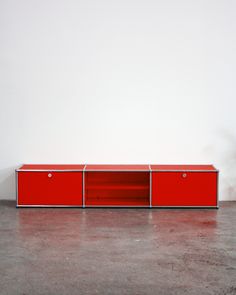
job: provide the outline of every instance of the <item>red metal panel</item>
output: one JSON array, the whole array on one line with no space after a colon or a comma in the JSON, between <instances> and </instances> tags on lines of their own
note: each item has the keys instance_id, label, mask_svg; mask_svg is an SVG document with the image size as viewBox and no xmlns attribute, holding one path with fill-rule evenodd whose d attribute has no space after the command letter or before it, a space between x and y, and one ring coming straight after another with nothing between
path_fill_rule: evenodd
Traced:
<instances>
[{"instance_id":1,"label":"red metal panel","mask_svg":"<svg viewBox=\"0 0 236 295\"><path fill-rule=\"evenodd\" d=\"M85 166L85 165L67 164L27 164L22 166L18 169L19 171L22 170L51 170L49 171L56 170L71 170L82 171Z\"/></svg>"},{"instance_id":2,"label":"red metal panel","mask_svg":"<svg viewBox=\"0 0 236 295\"><path fill-rule=\"evenodd\" d=\"M53 205L78 206L82 206L82 172L18 172L18 205Z\"/></svg>"},{"instance_id":3,"label":"red metal panel","mask_svg":"<svg viewBox=\"0 0 236 295\"><path fill-rule=\"evenodd\" d=\"M152 172L152 205L155 206L217 206L217 173L213 172Z\"/></svg>"},{"instance_id":4,"label":"red metal panel","mask_svg":"<svg viewBox=\"0 0 236 295\"><path fill-rule=\"evenodd\" d=\"M196 171L217 171L213 165L151 165L152 172L153 171L189 171L187 170Z\"/></svg>"},{"instance_id":5,"label":"red metal panel","mask_svg":"<svg viewBox=\"0 0 236 295\"><path fill-rule=\"evenodd\" d=\"M149 165L87 165L86 167L86 171L97 171L101 170L106 171L149 171Z\"/></svg>"},{"instance_id":6,"label":"red metal panel","mask_svg":"<svg viewBox=\"0 0 236 295\"><path fill-rule=\"evenodd\" d=\"M149 206L149 172L85 172L85 204L89 206L93 205L94 206Z\"/></svg>"}]
</instances>

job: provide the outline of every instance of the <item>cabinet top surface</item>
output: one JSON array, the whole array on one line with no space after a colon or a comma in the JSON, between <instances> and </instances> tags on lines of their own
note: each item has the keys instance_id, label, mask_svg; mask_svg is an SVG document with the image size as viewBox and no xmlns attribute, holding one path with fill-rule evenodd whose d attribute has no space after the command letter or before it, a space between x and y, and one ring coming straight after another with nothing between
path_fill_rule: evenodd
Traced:
<instances>
[{"instance_id":1,"label":"cabinet top surface","mask_svg":"<svg viewBox=\"0 0 236 295\"><path fill-rule=\"evenodd\" d=\"M217 171L217 169L212 165L150 165L152 171Z\"/></svg>"},{"instance_id":2,"label":"cabinet top surface","mask_svg":"<svg viewBox=\"0 0 236 295\"><path fill-rule=\"evenodd\" d=\"M41 171L47 170L45 171L51 170L58 170L62 171L67 170L83 171L85 165L81 164L77 165L79 164L24 164L26 165L22 165L18 170L18 171L27 170L37 170Z\"/></svg>"},{"instance_id":3,"label":"cabinet top surface","mask_svg":"<svg viewBox=\"0 0 236 295\"><path fill-rule=\"evenodd\" d=\"M121 164L117 165L109 165L105 164L107 165L86 165L86 171L150 171L149 166L150 165L127 165Z\"/></svg>"},{"instance_id":4,"label":"cabinet top surface","mask_svg":"<svg viewBox=\"0 0 236 295\"><path fill-rule=\"evenodd\" d=\"M210 171L214 172L215 171L219 171L212 165L134 165L130 165L118 164L114 165L108 164L91 164L87 165L81 164L25 164L20 167L17 171L155 171Z\"/></svg>"}]
</instances>

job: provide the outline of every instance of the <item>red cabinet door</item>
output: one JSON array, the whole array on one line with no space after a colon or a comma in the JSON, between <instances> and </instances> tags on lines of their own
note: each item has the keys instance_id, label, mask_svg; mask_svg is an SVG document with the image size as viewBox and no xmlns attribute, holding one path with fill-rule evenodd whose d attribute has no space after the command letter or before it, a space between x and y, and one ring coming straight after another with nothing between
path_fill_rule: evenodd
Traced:
<instances>
[{"instance_id":1,"label":"red cabinet door","mask_svg":"<svg viewBox=\"0 0 236 295\"><path fill-rule=\"evenodd\" d=\"M216 172L152 172L152 206L161 206L165 207L172 206L210 206L217 207L217 178L218 176Z\"/></svg>"},{"instance_id":2,"label":"red cabinet door","mask_svg":"<svg viewBox=\"0 0 236 295\"><path fill-rule=\"evenodd\" d=\"M82 206L82 172L51 172L18 172L18 205L31 205L72 206Z\"/></svg>"}]
</instances>

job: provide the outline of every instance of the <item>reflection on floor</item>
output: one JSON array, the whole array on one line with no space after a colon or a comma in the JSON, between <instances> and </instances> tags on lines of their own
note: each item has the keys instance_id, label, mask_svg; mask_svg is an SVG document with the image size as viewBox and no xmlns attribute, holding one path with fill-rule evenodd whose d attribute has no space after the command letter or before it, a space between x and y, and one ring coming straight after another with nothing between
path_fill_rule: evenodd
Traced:
<instances>
[{"instance_id":1,"label":"reflection on floor","mask_svg":"<svg viewBox=\"0 0 236 295\"><path fill-rule=\"evenodd\" d=\"M157 294L162 295L203 294L236 294L236 202L221 202L220 210L193 210L123 209L16 209L13 201L0 201L0 294L48 294L52 295L57 294L104 294Z\"/></svg>"}]
</instances>

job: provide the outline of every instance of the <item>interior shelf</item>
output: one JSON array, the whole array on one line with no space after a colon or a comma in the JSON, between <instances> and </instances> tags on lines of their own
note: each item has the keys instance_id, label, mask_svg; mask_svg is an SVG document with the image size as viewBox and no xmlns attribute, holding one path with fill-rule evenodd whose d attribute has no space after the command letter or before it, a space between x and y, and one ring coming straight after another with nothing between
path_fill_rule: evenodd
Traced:
<instances>
[{"instance_id":1,"label":"interior shelf","mask_svg":"<svg viewBox=\"0 0 236 295\"><path fill-rule=\"evenodd\" d=\"M90 190L149 190L149 185L142 186L140 185L127 186L115 185L95 185L91 186L88 186L87 189Z\"/></svg>"}]
</instances>

